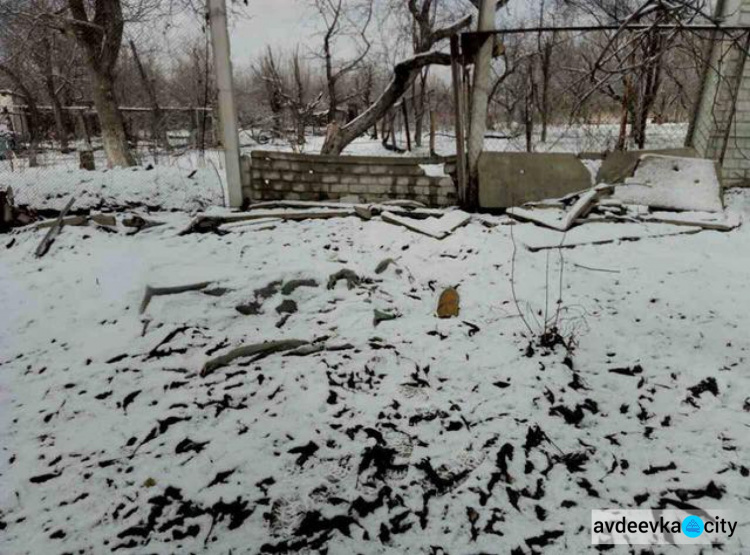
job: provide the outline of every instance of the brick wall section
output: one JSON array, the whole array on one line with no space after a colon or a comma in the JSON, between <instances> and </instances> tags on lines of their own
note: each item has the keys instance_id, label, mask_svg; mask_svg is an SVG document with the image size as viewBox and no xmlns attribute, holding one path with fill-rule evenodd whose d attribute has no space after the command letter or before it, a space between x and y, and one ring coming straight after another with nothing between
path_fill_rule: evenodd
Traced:
<instances>
[{"instance_id":1,"label":"brick wall section","mask_svg":"<svg viewBox=\"0 0 750 555\"><path fill-rule=\"evenodd\" d=\"M714 45L714 49L702 96L699 101L691 143L701 156L719 161L726 142L726 150L722 166L722 179L725 187L738 186L750 186L750 61L743 62L743 52L729 41L716 41ZM750 0L728 0L724 12L726 25L750 25ZM732 120L732 105L735 99L735 92L737 97L736 112ZM731 126L727 142L727 126Z\"/></svg>"},{"instance_id":2,"label":"brick wall section","mask_svg":"<svg viewBox=\"0 0 750 555\"><path fill-rule=\"evenodd\" d=\"M250 199L254 202L273 200L301 200L314 201L337 200L347 196L355 195L365 202L377 202L396 199L418 201L432 207L456 205L456 188L452 177L429 177L419 165L446 163L445 159L440 161L428 158L344 156L340 157L263 151L251 152L251 158L243 156L242 166L243 180L243 193L246 201ZM455 160L448 160L445 170L450 173L455 167Z\"/></svg>"}]
</instances>

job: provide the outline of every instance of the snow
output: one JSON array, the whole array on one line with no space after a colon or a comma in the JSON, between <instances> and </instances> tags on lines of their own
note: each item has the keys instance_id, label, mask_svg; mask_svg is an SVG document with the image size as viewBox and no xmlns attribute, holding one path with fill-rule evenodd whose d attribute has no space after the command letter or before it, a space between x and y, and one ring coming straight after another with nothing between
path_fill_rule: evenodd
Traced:
<instances>
[{"instance_id":1,"label":"snow","mask_svg":"<svg viewBox=\"0 0 750 555\"><path fill-rule=\"evenodd\" d=\"M78 168L77 154L69 155L45 155L41 157L41 166L33 168L18 165L0 161L0 185L8 185L12 187L16 204L30 207L39 210L61 210L72 194L77 197L73 210L112 208L116 209L135 206L156 208L164 210L198 210L214 205L224 205L224 187L223 154L216 152L207 152L203 162L196 151L189 151L181 155L154 157L145 152L139 153L143 166L107 169L103 152L97 151L97 171L86 171Z\"/></svg>"},{"instance_id":2,"label":"snow","mask_svg":"<svg viewBox=\"0 0 750 555\"><path fill-rule=\"evenodd\" d=\"M421 164L420 166L425 173L429 177L448 177L448 174L445 173L445 168L444 164Z\"/></svg>"},{"instance_id":3,"label":"snow","mask_svg":"<svg viewBox=\"0 0 750 555\"><path fill-rule=\"evenodd\" d=\"M749 229L654 238L535 254L523 247L529 235L557 233L528 224L502 225L507 219L483 215L440 241L376 219L365 223L354 217L277 223L274 230L247 227L245 233L177 235L191 220L183 213L150 214L167 224L130 236L89 228L65 228L43 260L32 257L43 232L24 230L3 237L0 258L0 553L203 553L314 552L316 540L331 553L588 553L590 509L653 507L668 498L735 512L742 523L725 552L737 553L750 546L745 515L748 487L748 269ZM336 344L351 343L355 349L296 357L276 354L255 362L240 359L204 378L197 374L206 360L240 345L280 339L325 339ZM562 346L550 351L533 345L515 307L511 275L520 309L535 332L556 305L560 262L564 263L560 332L576 345L569 359ZM155 297L142 317L137 312L146 286L182 285L215 279L214 291ZM460 318L440 321L434 314L441 290L453 286L461 295ZM327 288L328 276L347 267L366 279L359 286ZM731 211L750 215L750 191L737 191L726 197ZM274 283L313 278L318 286L300 287L286 297ZM605 223L576 227L580 240L601 238ZM292 299L299 309L283 322L275 308ZM241 316L235 305L258 301L258 315ZM401 315L374 327L374 309ZM387 257L397 262L380 275L373 270ZM545 548L534 543L545 532L554 532ZM695 386L716 380L716 395ZM628 367L633 375L612 372ZM655 546L652 553L673 553Z\"/></svg>"},{"instance_id":4,"label":"snow","mask_svg":"<svg viewBox=\"0 0 750 555\"><path fill-rule=\"evenodd\" d=\"M655 155L643 155L633 177L626 179L624 184L617 187L615 191L615 197L625 203L674 210L713 212L723 212L721 197L721 185L716 169L716 164L713 160L685 158Z\"/></svg>"}]
</instances>

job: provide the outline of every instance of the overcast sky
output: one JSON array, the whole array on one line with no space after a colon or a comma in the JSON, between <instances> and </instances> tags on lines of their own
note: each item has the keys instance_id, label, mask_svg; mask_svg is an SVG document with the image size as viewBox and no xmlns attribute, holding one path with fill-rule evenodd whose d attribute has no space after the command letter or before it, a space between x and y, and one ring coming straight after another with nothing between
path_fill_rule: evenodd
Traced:
<instances>
[{"instance_id":1,"label":"overcast sky","mask_svg":"<svg viewBox=\"0 0 750 555\"><path fill-rule=\"evenodd\" d=\"M267 45L292 50L297 44L315 50L319 49L319 42L316 38L318 19L308 0L249 0L246 10L247 16L233 19L230 30L231 38L232 57L235 65L245 65L260 55ZM527 11L531 5L538 5L539 0L515 0L511 5L500 13L498 17L518 16ZM458 3L463 3L471 10L468 0L452 0Z\"/></svg>"},{"instance_id":2,"label":"overcast sky","mask_svg":"<svg viewBox=\"0 0 750 555\"><path fill-rule=\"evenodd\" d=\"M232 54L235 63L244 64L256 57L268 46L292 49L298 43L310 43L315 31L315 23L314 14L305 0L250 0L247 10L248 16L233 20L230 31Z\"/></svg>"}]
</instances>

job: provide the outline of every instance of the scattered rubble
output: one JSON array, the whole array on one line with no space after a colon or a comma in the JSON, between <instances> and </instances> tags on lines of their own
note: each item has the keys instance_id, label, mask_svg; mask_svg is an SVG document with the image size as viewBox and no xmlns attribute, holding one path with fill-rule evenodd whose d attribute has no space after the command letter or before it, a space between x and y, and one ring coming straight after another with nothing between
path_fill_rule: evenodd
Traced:
<instances>
[{"instance_id":1,"label":"scattered rubble","mask_svg":"<svg viewBox=\"0 0 750 555\"><path fill-rule=\"evenodd\" d=\"M75 201L75 197L71 197L66 205L52 225L50 226L48 231L38 246L35 252L36 257L39 258L45 255L49 250L56 237L60 233L63 226L63 221L67 213L71 208Z\"/></svg>"},{"instance_id":2,"label":"scattered rubble","mask_svg":"<svg viewBox=\"0 0 750 555\"><path fill-rule=\"evenodd\" d=\"M545 228L567 233L577 225L598 223L665 224L662 228L644 236L659 237L672 234L695 233L704 230L730 231L742 224L738 216L724 213L719 179L714 162L707 160L662 156L648 154L643 156L633 176L620 185L599 185L589 190L569 195L560 199L551 199L508 209L507 214L515 220L534 223ZM644 235L623 227L623 232L610 238L579 243L566 239L563 244L526 246L532 250L577 246L581 244L603 244L620 240L640 239ZM688 231L667 231L672 225L694 228Z\"/></svg>"}]
</instances>

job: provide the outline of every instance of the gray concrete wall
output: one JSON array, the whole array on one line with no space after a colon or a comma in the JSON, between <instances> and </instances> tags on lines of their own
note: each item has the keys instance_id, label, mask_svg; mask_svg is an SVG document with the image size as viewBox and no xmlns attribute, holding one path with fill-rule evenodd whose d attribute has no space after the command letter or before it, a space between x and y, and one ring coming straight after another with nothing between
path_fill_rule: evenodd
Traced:
<instances>
[{"instance_id":1,"label":"gray concrete wall","mask_svg":"<svg viewBox=\"0 0 750 555\"><path fill-rule=\"evenodd\" d=\"M313 201L338 200L347 196L356 195L365 202L375 202L397 199L418 201L433 207L449 206L456 203L456 188L452 177L429 177L419 165L444 163L438 160L427 158L346 156L329 156L289 153L255 150L250 157L243 156L242 166L243 184L243 196L255 202L273 200L304 200ZM452 171L455 161L449 161L445 171Z\"/></svg>"},{"instance_id":2,"label":"gray concrete wall","mask_svg":"<svg viewBox=\"0 0 750 555\"><path fill-rule=\"evenodd\" d=\"M526 202L557 198L590 188L592 184L591 174L579 158L572 154L556 153L510 153L482 152L479 162L479 197L480 207L486 209L501 209L520 205Z\"/></svg>"},{"instance_id":3,"label":"gray concrete wall","mask_svg":"<svg viewBox=\"0 0 750 555\"><path fill-rule=\"evenodd\" d=\"M709 54L710 61L687 146L693 146L700 156L722 162L722 175L724 186L750 186L750 65L741 49L728 40L715 40ZM750 0L727 0L721 14L727 26L750 25Z\"/></svg>"}]
</instances>

